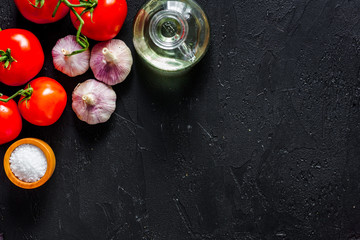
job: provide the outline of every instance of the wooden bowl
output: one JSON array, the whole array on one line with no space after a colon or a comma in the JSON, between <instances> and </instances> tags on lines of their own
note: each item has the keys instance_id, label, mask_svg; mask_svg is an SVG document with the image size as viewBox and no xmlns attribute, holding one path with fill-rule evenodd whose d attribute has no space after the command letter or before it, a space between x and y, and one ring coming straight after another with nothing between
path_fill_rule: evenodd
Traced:
<instances>
[{"instance_id":1,"label":"wooden bowl","mask_svg":"<svg viewBox=\"0 0 360 240\"><path fill-rule=\"evenodd\" d=\"M13 143L8 149L5 154L4 159L4 169L7 176L12 183L21 188L26 189L33 189L42 186L46 182L47 182L52 175L55 169L56 161L54 153L50 146L48 144L41 140L33 138L24 138ZM31 144L41 149L45 155L47 162L47 169L43 177L39 180L31 183L22 181L15 176L11 170L9 161L11 155L15 148L23 144Z\"/></svg>"}]
</instances>

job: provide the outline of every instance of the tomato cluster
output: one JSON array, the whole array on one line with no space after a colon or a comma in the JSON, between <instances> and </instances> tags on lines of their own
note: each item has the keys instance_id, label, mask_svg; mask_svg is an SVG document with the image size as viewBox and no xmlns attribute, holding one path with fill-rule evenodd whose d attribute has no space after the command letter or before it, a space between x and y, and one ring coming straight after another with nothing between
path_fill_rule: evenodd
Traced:
<instances>
[{"instance_id":1,"label":"tomato cluster","mask_svg":"<svg viewBox=\"0 0 360 240\"><path fill-rule=\"evenodd\" d=\"M22 126L22 120L21 116L26 120L35 125L46 126L53 124L59 119L66 105L67 97L65 90L58 82L53 79L45 77L41 77L31 81L25 89L19 91L9 98L0 93L0 144L8 142L16 138L20 133ZM0 31L0 61L0 82L12 86L19 86L25 84L39 73L44 63L44 55L42 47L39 41L35 35L28 31L23 29L9 29ZM11 99L21 94L21 97L17 105L13 99Z\"/></svg>"},{"instance_id":2,"label":"tomato cluster","mask_svg":"<svg viewBox=\"0 0 360 240\"><path fill-rule=\"evenodd\" d=\"M63 87L56 80L46 77L40 77L30 81L39 73L43 66L44 62L44 53L41 44L34 34L24 29L12 29L0 30L0 82L12 86L19 86L30 82L26 87L10 97L0 94L0 145L13 140L20 134L22 127L22 118L35 125L42 126L47 126L56 122L62 114L65 108L67 100L67 95ZM27 19L38 24L43 24L55 22L66 16L70 9L72 10L70 16L72 23L78 30L77 40L79 41L80 29L82 29L81 34L94 40L101 41L109 40L115 37L119 32L125 20L127 13L127 4L125 0L15 0L14 1L20 13ZM13 99L17 94L21 96L17 104Z\"/></svg>"},{"instance_id":3,"label":"tomato cluster","mask_svg":"<svg viewBox=\"0 0 360 240\"><path fill-rule=\"evenodd\" d=\"M2 100L8 100L7 96L1 95L0 100L0 145L16 138L20 133L22 126L21 116L26 120L32 124L40 126L47 126L56 122L62 114L65 108L67 100L67 95L65 89L56 80L46 77L39 77L29 82L28 86L24 89L17 92L17 94L21 96L17 105L13 99L11 99L6 102L1 101Z\"/></svg>"},{"instance_id":4,"label":"tomato cluster","mask_svg":"<svg viewBox=\"0 0 360 240\"><path fill-rule=\"evenodd\" d=\"M27 19L33 22L41 24L55 22L65 17L69 10L69 5L84 5L84 3L94 3L93 10L83 12L86 7L74 7L74 9L79 16L83 19L84 23L82 30L82 34L93 40L104 41L114 38L119 32L125 20L127 13L127 4L126 0L88 0L84 1L74 0L14 0L21 14ZM80 24L80 21L73 11L70 14L73 25L78 29Z\"/></svg>"}]
</instances>

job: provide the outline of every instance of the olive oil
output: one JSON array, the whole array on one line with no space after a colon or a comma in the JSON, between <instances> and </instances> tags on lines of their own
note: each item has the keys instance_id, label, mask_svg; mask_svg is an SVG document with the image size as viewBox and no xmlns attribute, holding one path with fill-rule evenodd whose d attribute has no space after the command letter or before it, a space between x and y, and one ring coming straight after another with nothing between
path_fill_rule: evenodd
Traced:
<instances>
[{"instance_id":1,"label":"olive oil","mask_svg":"<svg viewBox=\"0 0 360 240\"><path fill-rule=\"evenodd\" d=\"M209 23L205 13L195 1L189 0L175 0L171 1L159 0L149 0L140 10L137 15L135 20L133 29L134 35L133 40L135 48L140 57L150 66L154 69L168 73L179 73L187 70L199 62L206 52L209 44L210 32Z\"/></svg>"}]
</instances>

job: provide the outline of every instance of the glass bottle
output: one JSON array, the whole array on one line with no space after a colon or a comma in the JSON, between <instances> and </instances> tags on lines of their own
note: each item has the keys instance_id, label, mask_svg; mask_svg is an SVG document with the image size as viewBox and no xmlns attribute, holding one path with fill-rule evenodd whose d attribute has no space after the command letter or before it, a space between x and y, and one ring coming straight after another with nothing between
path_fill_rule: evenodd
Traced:
<instances>
[{"instance_id":1,"label":"glass bottle","mask_svg":"<svg viewBox=\"0 0 360 240\"><path fill-rule=\"evenodd\" d=\"M134 35L133 40L135 48L138 54L145 62L148 65L154 69L164 73L178 73L186 71L199 62L206 52L209 44L210 34L210 29L208 20L205 13L195 1L191 0L150 0L141 8L136 17L134 22L133 31Z\"/></svg>"}]
</instances>

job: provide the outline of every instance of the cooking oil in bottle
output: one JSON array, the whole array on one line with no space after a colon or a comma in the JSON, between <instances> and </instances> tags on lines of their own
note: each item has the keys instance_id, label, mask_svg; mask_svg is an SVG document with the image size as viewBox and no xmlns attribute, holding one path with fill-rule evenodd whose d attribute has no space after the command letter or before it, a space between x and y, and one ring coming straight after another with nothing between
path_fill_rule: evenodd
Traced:
<instances>
[{"instance_id":1,"label":"cooking oil in bottle","mask_svg":"<svg viewBox=\"0 0 360 240\"><path fill-rule=\"evenodd\" d=\"M199 62L206 52L209 44L210 32L209 23L205 13L195 1L191 0L173 0L169 1L161 0L150 0L141 8L136 17L134 22L133 31L134 35L133 40L135 48L139 56L151 67L162 72L169 73L178 73L186 71Z\"/></svg>"}]
</instances>

